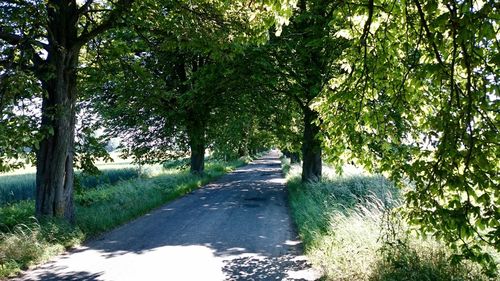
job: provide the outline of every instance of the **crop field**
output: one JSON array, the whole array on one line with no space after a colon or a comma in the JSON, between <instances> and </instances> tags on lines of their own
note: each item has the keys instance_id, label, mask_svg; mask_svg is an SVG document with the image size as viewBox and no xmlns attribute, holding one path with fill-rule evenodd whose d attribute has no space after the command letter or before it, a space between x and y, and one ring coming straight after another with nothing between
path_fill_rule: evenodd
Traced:
<instances>
[{"instance_id":1,"label":"crop field","mask_svg":"<svg viewBox=\"0 0 500 281\"><path fill-rule=\"evenodd\" d=\"M115 184L120 181L136 178L145 174L151 173L158 167L152 166L142 167L140 168L136 165L132 164L130 159L119 159L116 155L111 155L115 161L111 162L97 162L100 173L96 175L87 174L77 171L75 177L75 187L76 191L83 189L94 188L100 185L107 184ZM35 167L29 166L24 168L0 175L0 206L10 203L17 202L24 200L34 199L35 193L35 175L36 171Z\"/></svg>"}]
</instances>

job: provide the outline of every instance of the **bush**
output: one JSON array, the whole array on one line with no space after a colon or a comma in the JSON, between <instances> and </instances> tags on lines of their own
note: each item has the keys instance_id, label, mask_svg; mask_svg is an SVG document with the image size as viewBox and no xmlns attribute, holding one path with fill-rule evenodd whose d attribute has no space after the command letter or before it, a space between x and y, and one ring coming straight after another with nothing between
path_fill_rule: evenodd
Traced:
<instances>
[{"instance_id":1,"label":"bush","mask_svg":"<svg viewBox=\"0 0 500 281\"><path fill-rule=\"evenodd\" d=\"M35 212L34 201L30 200L26 201L22 201L17 203L10 204L0 208L0 233L8 233L12 231L16 225L22 224L26 224L28 225L34 222L33 216Z\"/></svg>"},{"instance_id":2,"label":"bush","mask_svg":"<svg viewBox=\"0 0 500 281\"><path fill-rule=\"evenodd\" d=\"M162 165L164 169L170 169L174 168L179 169L185 169L189 168L190 164L190 158L178 158L180 159L168 160L170 161L165 161Z\"/></svg>"}]
</instances>

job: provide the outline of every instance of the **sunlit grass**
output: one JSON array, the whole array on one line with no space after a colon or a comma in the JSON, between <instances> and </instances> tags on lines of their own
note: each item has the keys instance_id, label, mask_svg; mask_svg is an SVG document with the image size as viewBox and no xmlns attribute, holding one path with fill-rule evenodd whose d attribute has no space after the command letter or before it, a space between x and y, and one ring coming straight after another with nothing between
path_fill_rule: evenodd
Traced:
<instances>
[{"instance_id":1,"label":"sunlit grass","mask_svg":"<svg viewBox=\"0 0 500 281\"><path fill-rule=\"evenodd\" d=\"M300 166L294 165L290 166L285 162L285 168L289 170L287 178L290 197L291 212L305 246L306 253L315 267L324 274L324 280L375 280L379 281L418 280L492 280L481 274L479 266L470 262L463 262L457 265L451 265L450 261L451 251L431 237L422 238L415 234L399 215L399 210L404 207L400 201L400 191L383 177L363 174L361 170L340 176L327 167L328 177L319 183L303 185L300 181Z\"/></svg>"},{"instance_id":2,"label":"sunlit grass","mask_svg":"<svg viewBox=\"0 0 500 281\"><path fill-rule=\"evenodd\" d=\"M0 208L0 278L10 276L31 265L44 261L67 248L77 245L89 238L116 227L142 215L163 204L195 189L245 163L237 160L232 162L209 161L206 165L205 173L201 176L193 176L185 169L172 168L164 169L158 165L148 167L147 176L121 181L116 184L102 184L92 189L87 189L75 194L76 214L76 228L58 220L39 221L34 218L34 201L30 200L9 204Z\"/></svg>"}]
</instances>

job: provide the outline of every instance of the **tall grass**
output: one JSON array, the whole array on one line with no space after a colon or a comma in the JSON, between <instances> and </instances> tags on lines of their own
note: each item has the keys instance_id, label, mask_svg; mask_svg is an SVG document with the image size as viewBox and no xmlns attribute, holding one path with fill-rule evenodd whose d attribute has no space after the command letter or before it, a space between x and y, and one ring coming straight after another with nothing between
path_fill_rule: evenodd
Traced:
<instances>
[{"instance_id":1,"label":"tall grass","mask_svg":"<svg viewBox=\"0 0 500 281\"><path fill-rule=\"evenodd\" d=\"M144 214L153 209L175 198L191 191L222 175L238 166L246 163L237 160L232 162L225 162L211 161L206 164L205 174L201 176L190 175L188 171L176 168L152 171L153 176L137 178L125 181L121 181L114 185L108 184L100 185L92 189L87 189L75 195L76 213L76 227L68 225L62 221L52 220L37 221L34 217L34 202L30 200L9 204L0 208L0 278L12 275L29 266L43 261L69 247L74 246L93 236L113 228Z\"/></svg>"},{"instance_id":2,"label":"tall grass","mask_svg":"<svg viewBox=\"0 0 500 281\"><path fill-rule=\"evenodd\" d=\"M140 178L128 181L118 185L112 186L104 186L84 193L76 197L75 200L78 205L77 212L77 223L81 230L88 236L92 236L144 214L154 208L173 199L190 192L195 189L222 175L233 168L242 164L242 162L233 162L230 164L219 162L208 162L204 175L200 176L191 175L188 170L170 169L159 175L151 178Z\"/></svg>"},{"instance_id":3,"label":"tall grass","mask_svg":"<svg viewBox=\"0 0 500 281\"><path fill-rule=\"evenodd\" d=\"M34 211L34 201L22 201L17 203L6 206L0 208L0 280L4 277L10 276L31 265L45 261L69 247L79 244L85 237L79 228L74 227L62 221L56 220L49 220L39 221L33 217Z\"/></svg>"},{"instance_id":4,"label":"tall grass","mask_svg":"<svg viewBox=\"0 0 500 281\"><path fill-rule=\"evenodd\" d=\"M481 274L479 266L466 262L453 266L449 261L451 251L430 237L420 237L412 233L399 214L399 210L403 207L399 199L402 195L389 181L380 176L355 175L345 176L331 175L320 183L312 184L302 184L299 177L300 167L291 165L287 178L290 197L290 204L292 216L304 243L306 252L314 266L324 273L323 280L374 280L379 281L416 280L492 280Z\"/></svg>"}]
</instances>

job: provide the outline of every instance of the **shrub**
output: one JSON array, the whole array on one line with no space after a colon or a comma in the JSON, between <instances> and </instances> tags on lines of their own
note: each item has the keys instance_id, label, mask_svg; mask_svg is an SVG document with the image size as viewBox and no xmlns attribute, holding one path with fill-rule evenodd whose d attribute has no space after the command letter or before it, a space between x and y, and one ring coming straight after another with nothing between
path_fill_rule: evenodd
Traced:
<instances>
[{"instance_id":1,"label":"shrub","mask_svg":"<svg viewBox=\"0 0 500 281\"><path fill-rule=\"evenodd\" d=\"M35 210L34 205L34 201L29 200L27 201L23 201L16 203L10 204L0 208L0 233L7 233L12 231L16 225L21 224L26 224L28 225L34 223L33 217Z\"/></svg>"},{"instance_id":2,"label":"shrub","mask_svg":"<svg viewBox=\"0 0 500 281\"><path fill-rule=\"evenodd\" d=\"M185 169L189 168L190 163L190 159L188 158L178 158L180 159L168 160L170 161L165 161L162 165L164 169L170 169L174 168L179 169Z\"/></svg>"}]
</instances>

